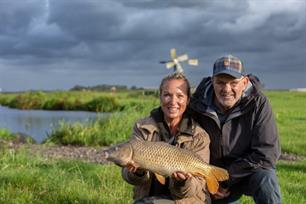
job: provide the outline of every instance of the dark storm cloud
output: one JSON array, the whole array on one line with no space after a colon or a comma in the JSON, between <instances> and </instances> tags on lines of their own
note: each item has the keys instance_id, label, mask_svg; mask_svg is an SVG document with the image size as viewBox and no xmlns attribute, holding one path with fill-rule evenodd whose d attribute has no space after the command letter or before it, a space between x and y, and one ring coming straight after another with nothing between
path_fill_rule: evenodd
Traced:
<instances>
[{"instance_id":1,"label":"dark storm cloud","mask_svg":"<svg viewBox=\"0 0 306 204\"><path fill-rule=\"evenodd\" d=\"M43 6L42 1L32 0L24 0L22 3L20 0L20 3L15 1L2 1L4 0L0 1L0 17L1 15L0 22L1 24L0 31L2 35L5 34L17 35L26 31L34 18L37 17L43 13Z\"/></svg>"},{"instance_id":2,"label":"dark storm cloud","mask_svg":"<svg viewBox=\"0 0 306 204\"><path fill-rule=\"evenodd\" d=\"M34 3L34 1L24 1L24 3L19 4L15 2L11 1L0 1L0 46L0 52L2 57L6 55L13 55L17 51L18 53L18 49L19 44L23 42L23 38L26 34L33 20L43 14L42 9L43 5L38 2Z\"/></svg>"},{"instance_id":3,"label":"dark storm cloud","mask_svg":"<svg viewBox=\"0 0 306 204\"><path fill-rule=\"evenodd\" d=\"M41 83L41 87L51 88L56 87L48 77L52 76L63 80L60 84L64 88L70 87L81 82L85 85L95 83L117 83L144 86L157 86L162 75L170 72L157 62L169 59L169 49L173 47L177 48L179 54L188 53L190 57L196 57L200 59L200 68L192 69L186 66L186 73L195 84L203 76L211 73L211 67L214 60L224 54L231 53L242 58L248 71L262 76L264 80L268 80L267 85L274 88L306 86L306 82L301 79L292 84L281 84L272 79L277 74L279 78L285 77L288 71L299 76L305 74L306 39L305 0L288 0L280 2L275 0L263 1L246 0L218 1L148 0L100 0L42 0L12 1L0 0L0 70L2 74L1 78L0 87L16 87L11 89L18 89L25 87L9 82L14 78L13 74L18 75L18 80L22 79L21 73L28 78L35 76L34 81ZM63 76L70 76L66 82ZM33 82L33 88L38 84Z\"/></svg>"}]
</instances>

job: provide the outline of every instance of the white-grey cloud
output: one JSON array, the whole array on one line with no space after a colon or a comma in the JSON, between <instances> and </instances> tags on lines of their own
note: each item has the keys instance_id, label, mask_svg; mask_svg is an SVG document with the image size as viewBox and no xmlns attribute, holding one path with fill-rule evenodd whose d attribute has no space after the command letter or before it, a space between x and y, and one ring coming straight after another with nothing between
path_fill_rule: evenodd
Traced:
<instances>
[{"instance_id":1,"label":"white-grey cloud","mask_svg":"<svg viewBox=\"0 0 306 204\"><path fill-rule=\"evenodd\" d=\"M59 73L62 77L73 73L74 77L60 83L65 88L80 81L89 83L96 82L110 82L131 85L150 86L160 79L161 75L170 72L157 62L169 58L169 49L173 47L177 48L179 55L186 51L192 57L199 57L201 66L197 69L186 68L187 73L192 81L197 82L203 76L211 73L211 67L214 60L224 54L231 53L242 58L248 70L264 77L269 76L261 73L276 73L281 75L289 69L294 73L306 74L306 65L304 61L306 54L306 11L305 0L292 0L278 1L274 0L260 1L251 0L211 1L194 0L188 1L179 0L175 1L105 0L101 1L95 0L28 0L24 1L16 0L8 1L0 0L0 73L6 72L1 77L0 87L7 89L20 89L25 88L2 77L14 78L14 74L21 73L28 78L41 74L41 78L50 82L40 86L47 88L55 87L47 77ZM291 83L283 84L272 80L265 84L274 88L281 87L306 86L306 82ZM37 83L44 80L35 79ZM114 76L111 81L108 76Z\"/></svg>"}]
</instances>

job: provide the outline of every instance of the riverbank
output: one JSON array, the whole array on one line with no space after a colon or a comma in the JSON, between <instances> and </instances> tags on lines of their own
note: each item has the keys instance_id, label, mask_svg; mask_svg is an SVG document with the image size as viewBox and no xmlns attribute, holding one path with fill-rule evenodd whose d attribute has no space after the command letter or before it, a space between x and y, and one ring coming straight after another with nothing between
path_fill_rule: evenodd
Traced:
<instances>
[{"instance_id":1,"label":"riverbank","mask_svg":"<svg viewBox=\"0 0 306 204\"><path fill-rule=\"evenodd\" d=\"M67 145L53 145L37 144L21 143L23 142L18 143L13 141L0 140L0 147L5 147L9 151L13 152L18 151L22 151L29 155L35 155L40 156L47 159L60 159L67 160L65 159L74 160L80 160L86 162L101 164L106 164L107 162L102 158L101 153L106 147L86 147Z\"/></svg>"},{"instance_id":2,"label":"riverbank","mask_svg":"<svg viewBox=\"0 0 306 204\"><path fill-rule=\"evenodd\" d=\"M0 140L0 146L4 146L11 151L24 151L31 155L37 155L47 159L80 160L86 162L94 163L99 164L104 164L109 163L103 159L101 154L103 150L108 147L96 147L84 146L62 145L56 145L36 144L32 144L20 142L12 141ZM287 161L300 161L305 159L305 156L299 155L283 152L280 157L280 160Z\"/></svg>"}]
</instances>

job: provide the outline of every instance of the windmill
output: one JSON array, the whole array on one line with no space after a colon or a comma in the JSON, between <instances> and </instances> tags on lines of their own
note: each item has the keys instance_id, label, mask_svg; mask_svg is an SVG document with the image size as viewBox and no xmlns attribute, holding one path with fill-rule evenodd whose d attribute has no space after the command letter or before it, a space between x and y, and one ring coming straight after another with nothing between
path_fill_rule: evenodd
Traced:
<instances>
[{"instance_id":1,"label":"windmill","mask_svg":"<svg viewBox=\"0 0 306 204\"><path fill-rule=\"evenodd\" d=\"M198 59L188 59L188 55L186 54L181 55L177 57L176 50L175 48L172 48L170 51L171 60L166 61L162 61L159 63L166 64L166 69L174 68L174 72L183 72L183 68L181 64L179 63L181 62L188 61L186 62L190 65L197 66L198 64Z\"/></svg>"}]
</instances>

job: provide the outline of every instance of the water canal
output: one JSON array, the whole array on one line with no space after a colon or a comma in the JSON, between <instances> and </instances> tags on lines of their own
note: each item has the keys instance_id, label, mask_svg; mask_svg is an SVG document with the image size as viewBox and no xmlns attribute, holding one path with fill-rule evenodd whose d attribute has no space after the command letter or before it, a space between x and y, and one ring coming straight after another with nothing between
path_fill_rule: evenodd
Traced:
<instances>
[{"instance_id":1,"label":"water canal","mask_svg":"<svg viewBox=\"0 0 306 204\"><path fill-rule=\"evenodd\" d=\"M40 143L46 138L48 133L50 133L52 129L58 127L60 121L71 122L82 122L86 123L97 118L105 117L108 115L105 113L98 113L82 111L57 111L35 110L25 110L13 109L2 106L0 106L0 128L5 128L15 133L19 132L33 137L36 141Z\"/></svg>"}]
</instances>

